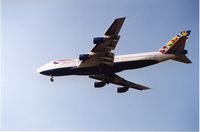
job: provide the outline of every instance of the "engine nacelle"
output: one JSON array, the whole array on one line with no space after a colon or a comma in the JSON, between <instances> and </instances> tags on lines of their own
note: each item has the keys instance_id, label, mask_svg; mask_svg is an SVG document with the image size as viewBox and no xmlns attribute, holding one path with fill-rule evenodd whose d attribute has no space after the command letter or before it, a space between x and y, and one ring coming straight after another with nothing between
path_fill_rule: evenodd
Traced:
<instances>
[{"instance_id":1,"label":"engine nacelle","mask_svg":"<svg viewBox=\"0 0 200 132\"><path fill-rule=\"evenodd\" d=\"M175 53L173 54L178 55L185 55L189 52L187 50L183 50L183 51Z\"/></svg>"},{"instance_id":2,"label":"engine nacelle","mask_svg":"<svg viewBox=\"0 0 200 132\"><path fill-rule=\"evenodd\" d=\"M117 90L118 93L123 93L128 91L130 89L127 87L118 87Z\"/></svg>"},{"instance_id":3,"label":"engine nacelle","mask_svg":"<svg viewBox=\"0 0 200 132\"><path fill-rule=\"evenodd\" d=\"M184 50L180 53L185 55L189 52L187 50Z\"/></svg>"},{"instance_id":4,"label":"engine nacelle","mask_svg":"<svg viewBox=\"0 0 200 132\"><path fill-rule=\"evenodd\" d=\"M88 54L80 54L79 56L79 60L84 61L89 59L90 57L90 55Z\"/></svg>"},{"instance_id":5,"label":"engine nacelle","mask_svg":"<svg viewBox=\"0 0 200 132\"><path fill-rule=\"evenodd\" d=\"M94 85L95 88L100 88L105 86L107 84L104 82L95 82Z\"/></svg>"},{"instance_id":6,"label":"engine nacelle","mask_svg":"<svg viewBox=\"0 0 200 132\"><path fill-rule=\"evenodd\" d=\"M93 43L95 44L99 44L104 42L106 38L104 37L97 37L93 38Z\"/></svg>"}]
</instances>

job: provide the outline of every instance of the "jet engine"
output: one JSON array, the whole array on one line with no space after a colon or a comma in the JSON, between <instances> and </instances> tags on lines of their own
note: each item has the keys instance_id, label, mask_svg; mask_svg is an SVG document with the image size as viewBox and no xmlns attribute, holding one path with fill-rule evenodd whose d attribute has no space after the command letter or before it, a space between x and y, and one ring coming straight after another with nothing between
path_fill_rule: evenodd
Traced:
<instances>
[{"instance_id":1,"label":"jet engine","mask_svg":"<svg viewBox=\"0 0 200 132\"><path fill-rule=\"evenodd\" d=\"M90 57L90 55L88 54L80 54L79 56L79 60L84 61L89 59Z\"/></svg>"},{"instance_id":2,"label":"jet engine","mask_svg":"<svg viewBox=\"0 0 200 132\"><path fill-rule=\"evenodd\" d=\"M175 53L173 54L178 55L185 55L189 52L187 50L183 50L183 51Z\"/></svg>"},{"instance_id":3,"label":"jet engine","mask_svg":"<svg viewBox=\"0 0 200 132\"><path fill-rule=\"evenodd\" d=\"M130 89L127 87L118 87L117 90L118 93L123 93L128 91Z\"/></svg>"},{"instance_id":4,"label":"jet engine","mask_svg":"<svg viewBox=\"0 0 200 132\"><path fill-rule=\"evenodd\" d=\"M185 55L189 52L187 50L183 50L181 53L181 54Z\"/></svg>"},{"instance_id":5,"label":"jet engine","mask_svg":"<svg viewBox=\"0 0 200 132\"><path fill-rule=\"evenodd\" d=\"M97 37L93 38L93 43L95 44L99 44L104 42L106 38L104 37Z\"/></svg>"},{"instance_id":6,"label":"jet engine","mask_svg":"<svg viewBox=\"0 0 200 132\"><path fill-rule=\"evenodd\" d=\"M103 87L107 84L104 82L95 82L94 85L95 88L98 88Z\"/></svg>"}]
</instances>

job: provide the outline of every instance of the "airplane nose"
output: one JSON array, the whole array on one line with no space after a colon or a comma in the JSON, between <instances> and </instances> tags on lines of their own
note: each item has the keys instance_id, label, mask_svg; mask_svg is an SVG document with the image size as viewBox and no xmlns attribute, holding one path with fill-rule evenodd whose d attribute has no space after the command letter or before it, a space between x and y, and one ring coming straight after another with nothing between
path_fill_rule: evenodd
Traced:
<instances>
[{"instance_id":1,"label":"airplane nose","mask_svg":"<svg viewBox=\"0 0 200 132\"><path fill-rule=\"evenodd\" d=\"M47 66L45 65L44 65L40 67L35 71L40 74L41 74L45 71L47 70Z\"/></svg>"},{"instance_id":2,"label":"airplane nose","mask_svg":"<svg viewBox=\"0 0 200 132\"><path fill-rule=\"evenodd\" d=\"M41 67L39 68L38 68L36 72L43 75L49 75L45 72L48 72L43 68L45 67Z\"/></svg>"},{"instance_id":3,"label":"airplane nose","mask_svg":"<svg viewBox=\"0 0 200 132\"><path fill-rule=\"evenodd\" d=\"M35 71L38 73L44 75L48 75L48 76L52 74L50 72L52 71L49 69L48 68L45 64L44 66L42 66Z\"/></svg>"},{"instance_id":4,"label":"airplane nose","mask_svg":"<svg viewBox=\"0 0 200 132\"><path fill-rule=\"evenodd\" d=\"M50 62L40 67L36 70L36 72L43 75L48 75L46 76L52 75L52 69L54 68L52 64L52 62Z\"/></svg>"},{"instance_id":5,"label":"airplane nose","mask_svg":"<svg viewBox=\"0 0 200 132\"><path fill-rule=\"evenodd\" d=\"M39 68L38 68L36 72L41 74L42 70L43 72L42 67L41 67Z\"/></svg>"}]
</instances>

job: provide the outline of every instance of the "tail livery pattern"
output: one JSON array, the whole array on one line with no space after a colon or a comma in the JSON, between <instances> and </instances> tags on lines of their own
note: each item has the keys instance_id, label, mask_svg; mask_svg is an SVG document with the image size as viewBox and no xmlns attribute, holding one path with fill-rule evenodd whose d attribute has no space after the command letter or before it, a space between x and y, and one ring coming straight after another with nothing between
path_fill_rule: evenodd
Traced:
<instances>
[{"instance_id":1,"label":"tail livery pattern","mask_svg":"<svg viewBox=\"0 0 200 132\"><path fill-rule=\"evenodd\" d=\"M190 59L186 56L187 52L187 50L185 50L186 39L187 39L190 34L191 31L184 31L179 34L181 35L177 35L168 42L167 43L167 44L159 49L160 52L164 54L172 54L176 55L176 59L175 57L173 60L188 64L191 63L192 63Z\"/></svg>"},{"instance_id":2,"label":"tail livery pattern","mask_svg":"<svg viewBox=\"0 0 200 132\"><path fill-rule=\"evenodd\" d=\"M180 46L184 48L181 50L184 50L185 45L185 41L187 38L187 36L189 36L191 31L183 31L178 35L177 35L171 39L171 40L167 42L165 46L161 47L159 50L160 52L166 54L171 53L169 52L171 48L175 46L176 47L178 47L174 45L179 45L180 41L181 41L182 46Z\"/></svg>"}]
</instances>

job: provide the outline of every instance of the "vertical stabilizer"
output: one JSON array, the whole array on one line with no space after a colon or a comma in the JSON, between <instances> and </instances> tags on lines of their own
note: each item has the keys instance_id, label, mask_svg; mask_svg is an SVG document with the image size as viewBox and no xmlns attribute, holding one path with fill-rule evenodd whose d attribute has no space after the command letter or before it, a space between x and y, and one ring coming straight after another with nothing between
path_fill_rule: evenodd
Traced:
<instances>
[{"instance_id":1,"label":"vertical stabilizer","mask_svg":"<svg viewBox=\"0 0 200 132\"><path fill-rule=\"evenodd\" d=\"M178 35L174 36L171 40L166 43L166 45L160 48L159 51L165 54L169 54L175 52L180 52L184 50L185 46L186 40L190 34L191 31L190 30L188 31L183 31Z\"/></svg>"},{"instance_id":2,"label":"vertical stabilizer","mask_svg":"<svg viewBox=\"0 0 200 132\"><path fill-rule=\"evenodd\" d=\"M187 41L188 37L189 36L191 31L189 30L187 31L183 31L178 35L174 36L170 41L166 43L166 45L160 48L159 51L164 54L173 54L177 56L175 59L172 60L174 60L185 63L191 63L191 62L187 56L186 58L187 50L185 50L186 39Z\"/></svg>"}]
</instances>

